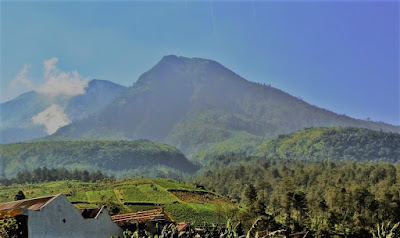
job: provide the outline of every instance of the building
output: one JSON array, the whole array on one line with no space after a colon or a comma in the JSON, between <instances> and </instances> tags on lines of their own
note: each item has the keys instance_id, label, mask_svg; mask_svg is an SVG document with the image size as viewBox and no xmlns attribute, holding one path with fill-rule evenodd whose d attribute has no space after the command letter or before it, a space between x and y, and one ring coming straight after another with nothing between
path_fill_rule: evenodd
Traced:
<instances>
[{"instance_id":1,"label":"building","mask_svg":"<svg viewBox=\"0 0 400 238\"><path fill-rule=\"evenodd\" d=\"M97 209L86 209L78 211L67 199L63 194L57 194L59 195L22 200L5 203L0 203L0 217L15 217L22 225L24 237L35 238L77 237L75 238L92 237L100 237L109 238L113 235L122 235L123 231L119 226L112 221L106 207L102 207Z\"/></svg>"},{"instance_id":2,"label":"building","mask_svg":"<svg viewBox=\"0 0 400 238\"><path fill-rule=\"evenodd\" d=\"M112 216L111 217L112 220L125 230L127 229L133 231L139 228L142 229L146 229L151 232L156 228L156 223L160 228L168 224L175 223L174 219L161 207L161 208L154 209L135 212L132 213L120 214Z\"/></svg>"}]
</instances>

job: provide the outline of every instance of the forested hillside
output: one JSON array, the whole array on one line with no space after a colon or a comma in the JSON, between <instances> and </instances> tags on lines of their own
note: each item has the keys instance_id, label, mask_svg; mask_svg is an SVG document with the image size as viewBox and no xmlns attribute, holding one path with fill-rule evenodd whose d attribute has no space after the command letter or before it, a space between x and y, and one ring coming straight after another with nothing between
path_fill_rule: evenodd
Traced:
<instances>
[{"instance_id":1,"label":"forested hillside","mask_svg":"<svg viewBox=\"0 0 400 238\"><path fill-rule=\"evenodd\" d=\"M212 149L216 143L225 143L230 141L243 142L257 138L274 138L281 134L286 134L309 127L332 126L344 126L363 127L376 130L399 132L399 127L383 123L379 123L354 119L344 115L339 115L324 109L316 107L273 87L251 82L246 80L215 61L204 59L179 57L171 55L163 57L155 66L140 76L136 83L101 112L62 128L54 135L47 139L53 140L77 138L104 139L149 139L173 145L180 149L187 155L193 155Z\"/></svg>"},{"instance_id":2,"label":"forested hillside","mask_svg":"<svg viewBox=\"0 0 400 238\"><path fill-rule=\"evenodd\" d=\"M43 142L21 143L0 145L0 153L1 157L0 166L0 174L7 176L13 176L19 171L28 170L32 170L39 167L56 168L63 167L71 169L79 168L77 169L100 170L120 175L173 176L177 174L197 171L197 167L187 160L185 156L177 149L169 145L153 142L146 140L139 140L137 141L74 141L52 142Z\"/></svg>"},{"instance_id":3,"label":"forested hillside","mask_svg":"<svg viewBox=\"0 0 400 238\"><path fill-rule=\"evenodd\" d=\"M251 155L257 158L274 158L300 160L310 161L335 160L370 161L395 162L400 162L400 134L384 132L352 127L347 128L337 127L324 127L320 128L309 128L286 135L280 135L278 138L270 140L263 140L257 137L248 139L234 140L218 143L210 147L210 149L201 153L195 155L196 160L201 161L206 168L213 168L223 166L234 163L239 163L248 162L257 163L257 159L248 161Z\"/></svg>"},{"instance_id":4,"label":"forested hillside","mask_svg":"<svg viewBox=\"0 0 400 238\"><path fill-rule=\"evenodd\" d=\"M372 237L371 233L377 229L375 225L400 222L400 164L364 162L306 162L295 160L271 159L261 159L257 165L242 165L226 166L204 172L195 182L246 205L248 212L242 215L243 221L252 221L261 215L267 221L259 229L266 229L270 230L285 229L293 231L299 231L308 230L318 237L329 235L337 235L341 237Z\"/></svg>"},{"instance_id":5,"label":"forested hillside","mask_svg":"<svg viewBox=\"0 0 400 238\"><path fill-rule=\"evenodd\" d=\"M277 139L265 142L259 146L257 154L264 157L293 159L302 160L345 160L368 161L400 162L400 134L394 133L389 133L359 128L350 128L331 127L327 128L311 128L303 130L287 135L279 136Z\"/></svg>"}]
</instances>

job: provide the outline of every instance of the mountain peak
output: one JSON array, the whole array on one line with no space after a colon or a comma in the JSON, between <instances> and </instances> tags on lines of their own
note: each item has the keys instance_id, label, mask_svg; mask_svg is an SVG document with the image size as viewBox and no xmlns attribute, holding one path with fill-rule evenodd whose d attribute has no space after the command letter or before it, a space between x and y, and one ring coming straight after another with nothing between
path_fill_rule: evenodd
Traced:
<instances>
[{"instance_id":1,"label":"mountain peak","mask_svg":"<svg viewBox=\"0 0 400 238\"><path fill-rule=\"evenodd\" d=\"M86 88L86 92L91 91L96 91L100 89L100 88L107 89L117 89L124 90L126 87L122 85L106 80L95 79L91 79L93 80L89 81L88 85Z\"/></svg>"},{"instance_id":2,"label":"mountain peak","mask_svg":"<svg viewBox=\"0 0 400 238\"><path fill-rule=\"evenodd\" d=\"M192 57L188 57L172 55L165 55L167 56L163 56L159 63L181 64L183 64L191 62L200 63L198 62L205 63L209 63L221 65L219 63L213 60L208 59L204 58Z\"/></svg>"},{"instance_id":3,"label":"mountain peak","mask_svg":"<svg viewBox=\"0 0 400 238\"><path fill-rule=\"evenodd\" d=\"M171 55L167 55L163 57L162 58L159 62L159 64L167 63L169 64L180 65L184 65L190 58L183 57L181 56Z\"/></svg>"}]
</instances>

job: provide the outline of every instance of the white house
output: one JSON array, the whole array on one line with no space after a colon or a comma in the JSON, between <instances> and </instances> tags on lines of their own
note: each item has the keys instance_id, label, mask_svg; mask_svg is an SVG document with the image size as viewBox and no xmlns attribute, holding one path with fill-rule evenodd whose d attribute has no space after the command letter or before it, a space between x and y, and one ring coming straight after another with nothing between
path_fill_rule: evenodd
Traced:
<instances>
[{"instance_id":1,"label":"white house","mask_svg":"<svg viewBox=\"0 0 400 238\"><path fill-rule=\"evenodd\" d=\"M0 203L0 217L9 216L13 217L22 222L28 237L33 238L43 238L72 237L80 238L87 237L100 237L109 238L113 235L122 235L123 230L111 220L110 215L104 206L98 209L82 210L78 211L67 199L63 194L57 194L59 195L22 200L5 203Z\"/></svg>"}]
</instances>

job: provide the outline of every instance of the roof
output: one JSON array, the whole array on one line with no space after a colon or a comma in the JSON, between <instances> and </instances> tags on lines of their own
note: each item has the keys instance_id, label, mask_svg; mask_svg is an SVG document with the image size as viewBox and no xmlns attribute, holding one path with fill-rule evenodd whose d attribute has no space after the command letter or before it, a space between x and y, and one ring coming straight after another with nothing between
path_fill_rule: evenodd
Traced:
<instances>
[{"instance_id":1,"label":"roof","mask_svg":"<svg viewBox=\"0 0 400 238\"><path fill-rule=\"evenodd\" d=\"M122 214L111 216L111 218L114 222L119 224L140 223L145 223L150 221L159 222L174 222L174 221L169 215L167 212L165 212L163 208L157 208L159 209L154 209L130 213Z\"/></svg>"},{"instance_id":2,"label":"roof","mask_svg":"<svg viewBox=\"0 0 400 238\"><path fill-rule=\"evenodd\" d=\"M103 206L99 208L83 209L79 209L79 213L83 216L83 218L87 219L90 218L97 218L99 214L100 214L104 207L105 206Z\"/></svg>"},{"instance_id":3,"label":"roof","mask_svg":"<svg viewBox=\"0 0 400 238\"><path fill-rule=\"evenodd\" d=\"M178 223L177 230L180 231L189 225L188 223L180 223L179 225Z\"/></svg>"},{"instance_id":4,"label":"roof","mask_svg":"<svg viewBox=\"0 0 400 238\"><path fill-rule=\"evenodd\" d=\"M4 211L14 209L23 209L34 210L38 211L39 210L53 199L59 195L53 195L51 196L41 197L37 198L27 199L10 202L4 203L0 203L0 211Z\"/></svg>"}]
</instances>

